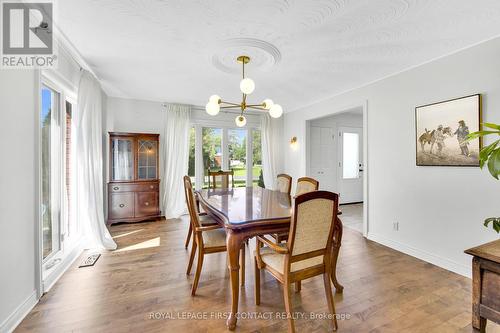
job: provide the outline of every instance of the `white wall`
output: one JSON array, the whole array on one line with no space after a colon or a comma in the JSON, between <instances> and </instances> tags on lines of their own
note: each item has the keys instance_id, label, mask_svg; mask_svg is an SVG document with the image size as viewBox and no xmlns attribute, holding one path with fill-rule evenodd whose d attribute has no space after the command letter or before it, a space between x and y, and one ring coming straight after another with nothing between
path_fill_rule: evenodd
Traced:
<instances>
[{"instance_id":1,"label":"white wall","mask_svg":"<svg viewBox=\"0 0 500 333\"><path fill-rule=\"evenodd\" d=\"M37 220L35 206L37 189L35 177L37 158L36 141L37 134L36 125L37 117L35 111L38 104L38 72L31 70L0 70L0 150L2 154L0 170L0 261L2 266L0 276L0 333L12 329L25 314L36 302L37 298L36 291L35 250L38 245L35 231Z\"/></svg>"},{"instance_id":2,"label":"white wall","mask_svg":"<svg viewBox=\"0 0 500 333\"><path fill-rule=\"evenodd\" d=\"M478 168L454 167L417 167L415 161L415 127L414 110L416 106L476 93L483 93L483 121L500 123L500 39L496 39L360 88L317 103L285 115L285 143L294 135L298 137L300 147L294 151L288 148L285 154L285 170L295 178L305 174L306 168L305 153L306 121L367 103L368 117L368 212L369 226L368 237L382 243L464 275L470 275L471 258L463 253L464 249L498 238L495 232L482 226L484 218L490 216L500 216L500 183L496 181L485 171ZM399 231L392 230L394 221L399 221Z\"/></svg>"}]
</instances>

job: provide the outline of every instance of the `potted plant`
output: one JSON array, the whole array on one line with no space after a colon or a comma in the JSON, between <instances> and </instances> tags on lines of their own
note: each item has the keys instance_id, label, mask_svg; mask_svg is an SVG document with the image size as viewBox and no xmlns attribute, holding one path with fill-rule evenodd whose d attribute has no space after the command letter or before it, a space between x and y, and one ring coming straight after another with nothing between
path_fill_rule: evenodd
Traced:
<instances>
[{"instance_id":1,"label":"potted plant","mask_svg":"<svg viewBox=\"0 0 500 333\"><path fill-rule=\"evenodd\" d=\"M499 180L500 172L500 138L495 141L487 146L483 147L480 152L479 156L480 164L481 170L486 164L490 173L495 179ZM491 135L500 137L500 125L491 123L484 123L483 126L488 129L470 133L467 137L468 141L480 138ZM498 233L500 233L500 217L489 217L484 222L484 226L488 227L491 223L494 230Z\"/></svg>"}]
</instances>

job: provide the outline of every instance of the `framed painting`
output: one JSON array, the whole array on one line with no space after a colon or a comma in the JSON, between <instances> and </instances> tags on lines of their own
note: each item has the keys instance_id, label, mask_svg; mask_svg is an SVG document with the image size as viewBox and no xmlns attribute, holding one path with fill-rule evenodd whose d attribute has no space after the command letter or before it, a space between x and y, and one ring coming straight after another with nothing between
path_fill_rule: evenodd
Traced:
<instances>
[{"instance_id":1,"label":"framed painting","mask_svg":"<svg viewBox=\"0 0 500 333\"><path fill-rule=\"evenodd\" d=\"M480 130L481 122L481 94L477 94L431 104L415 107L416 127L416 164L419 166L466 166L479 167L479 152L482 147L482 140L465 141L465 137L470 133Z\"/></svg>"}]
</instances>

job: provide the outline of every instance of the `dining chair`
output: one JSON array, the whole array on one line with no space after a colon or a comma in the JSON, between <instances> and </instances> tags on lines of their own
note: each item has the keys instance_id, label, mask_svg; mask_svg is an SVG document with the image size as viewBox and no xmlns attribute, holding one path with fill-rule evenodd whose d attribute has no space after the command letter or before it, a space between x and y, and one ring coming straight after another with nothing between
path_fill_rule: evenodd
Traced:
<instances>
[{"instance_id":1,"label":"dining chair","mask_svg":"<svg viewBox=\"0 0 500 333\"><path fill-rule=\"evenodd\" d=\"M210 224L202 224L201 218L198 214L196 203L196 199L192 184L189 176L184 176L184 185L187 195L187 202L192 228L194 234L193 241L193 245L189 261L187 273L189 276L194 259L195 253L198 252L198 261L192 288L192 296L195 295L201 273L204 258L204 254L223 252L227 251L226 244L226 236L225 229L218 224L206 214L205 216L206 222ZM245 246L242 245L240 259L240 277L241 285L244 285L245 279Z\"/></svg>"},{"instance_id":2,"label":"dining chair","mask_svg":"<svg viewBox=\"0 0 500 333\"><path fill-rule=\"evenodd\" d=\"M208 187L213 189L217 188L217 180L220 176L220 183L219 183L221 188L229 188L231 183L231 187L234 188L234 172L233 170L225 171L221 170L217 171L214 171L208 170L208 175L209 179L208 183ZM231 182L230 184L230 179L228 178L231 178Z\"/></svg>"},{"instance_id":3,"label":"dining chair","mask_svg":"<svg viewBox=\"0 0 500 333\"><path fill-rule=\"evenodd\" d=\"M196 199L190 178L190 177L184 175L184 185L187 197L187 204L191 222L192 229L194 234L193 241L193 246L190 257L188 267L187 274L189 274L194 258L196 250L198 249L198 260L191 293L193 297L195 295L201 273L204 257L205 254L222 252L226 251L226 234L224 228L215 223L210 225L202 225L196 205Z\"/></svg>"},{"instance_id":4,"label":"dining chair","mask_svg":"<svg viewBox=\"0 0 500 333\"><path fill-rule=\"evenodd\" d=\"M288 242L283 244L274 243L263 236L258 236L254 259L255 273L255 304L260 305L260 269L266 270L278 280L283 286L284 300L288 324L288 332L295 332L295 328L292 313L292 307L290 289L290 284L319 275L323 275L324 286L329 310L331 314L333 329L337 330L337 323L333 298L330 281L332 273L332 235L338 221L337 217L338 205L338 194L325 191L314 191L296 197L295 201Z\"/></svg>"},{"instance_id":5,"label":"dining chair","mask_svg":"<svg viewBox=\"0 0 500 333\"><path fill-rule=\"evenodd\" d=\"M292 181L292 177L286 174L278 174L277 177L277 190L283 193L288 193L290 196Z\"/></svg>"},{"instance_id":6,"label":"dining chair","mask_svg":"<svg viewBox=\"0 0 500 333\"><path fill-rule=\"evenodd\" d=\"M204 212L200 212L199 207L199 202L196 196L196 203L195 207L201 224L205 226L206 225L217 224L216 222L205 213ZM185 246L186 250L188 248L191 237L193 234L192 224L190 221L189 226L189 228L188 233L186 237ZM184 187L184 191L186 203L188 203L188 196L187 191L185 185ZM188 266L188 269L187 274L191 273L190 272L191 266ZM194 247L194 242L193 245Z\"/></svg>"},{"instance_id":7,"label":"dining chair","mask_svg":"<svg viewBox=\"0 0 500 333\"><path fill-rule=\"evenodd\" d=\"M308 177L302 177L297 180L297 182L295 196L296 197L302 194L314 191L317 191L319 187L319 182L316 180L312 178ZM280 243L288 239L288 232L281 232L283 233L272 234L273 238L275 239L277 243Z\"/></svg>"},{"instance_id":8,"label":"dining chair","mask_svg":"<svg viewBox=\"0 0 500 333\"><path fill-rule=\"evenodd\" d=\"M302 194L314 191L317 191L319 188L319 182L316 180L312 178L308 177L302 177L297 180L295 195L296 196L298 196Z\"/></svg>"}]
</instances>

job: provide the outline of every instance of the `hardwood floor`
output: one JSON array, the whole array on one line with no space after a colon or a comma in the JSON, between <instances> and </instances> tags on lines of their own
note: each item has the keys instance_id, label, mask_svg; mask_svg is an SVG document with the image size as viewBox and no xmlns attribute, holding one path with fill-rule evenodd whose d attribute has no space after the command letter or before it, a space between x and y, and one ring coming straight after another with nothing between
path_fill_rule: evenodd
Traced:
<instances>
[{"instance_id":1,"label":"hardwood floor","mask_svg":"<svg viewBox=\"0 0 500 333\"><path fill-rule=\"evenodd\" d=\"M185 272L189 254L183 247L187 229L187 219L182 219L112 226L111 231L118 245L118 251L104 253L94 267L77 268L77 261L20 324L16 332L225 332L225 318L210 318L211 314L226 316L230 302L230 292L225 253L206 256L196 297L189 296L193 275L186 276ZM343 294L335 294L337 313L349 315L349 320L339 320L339 332L471 332L471 280L364 239L359 233L345 228L337 274L345 288ZM283 294L278 282L267 274L261 277L261 306L254 306L253 265L253 248L256 242L251 239L247 259L246 283L240 295L240 310L250 314L257 313L278 312L281 316L284 311ZM328 313L322 278L316 277L302 282L302 292L292 292L293 310L307 315ZM239 319L236 332L286 332L287 322L274 316L269 319ZM297 332L327 332L328 320L299 319L295 321ZM204 313L209 319L155 319L162 316L176 316L184 312L185 317ZM487 332L500 332L499 326L488 321Z\"/></svg>"}]
</instances>

